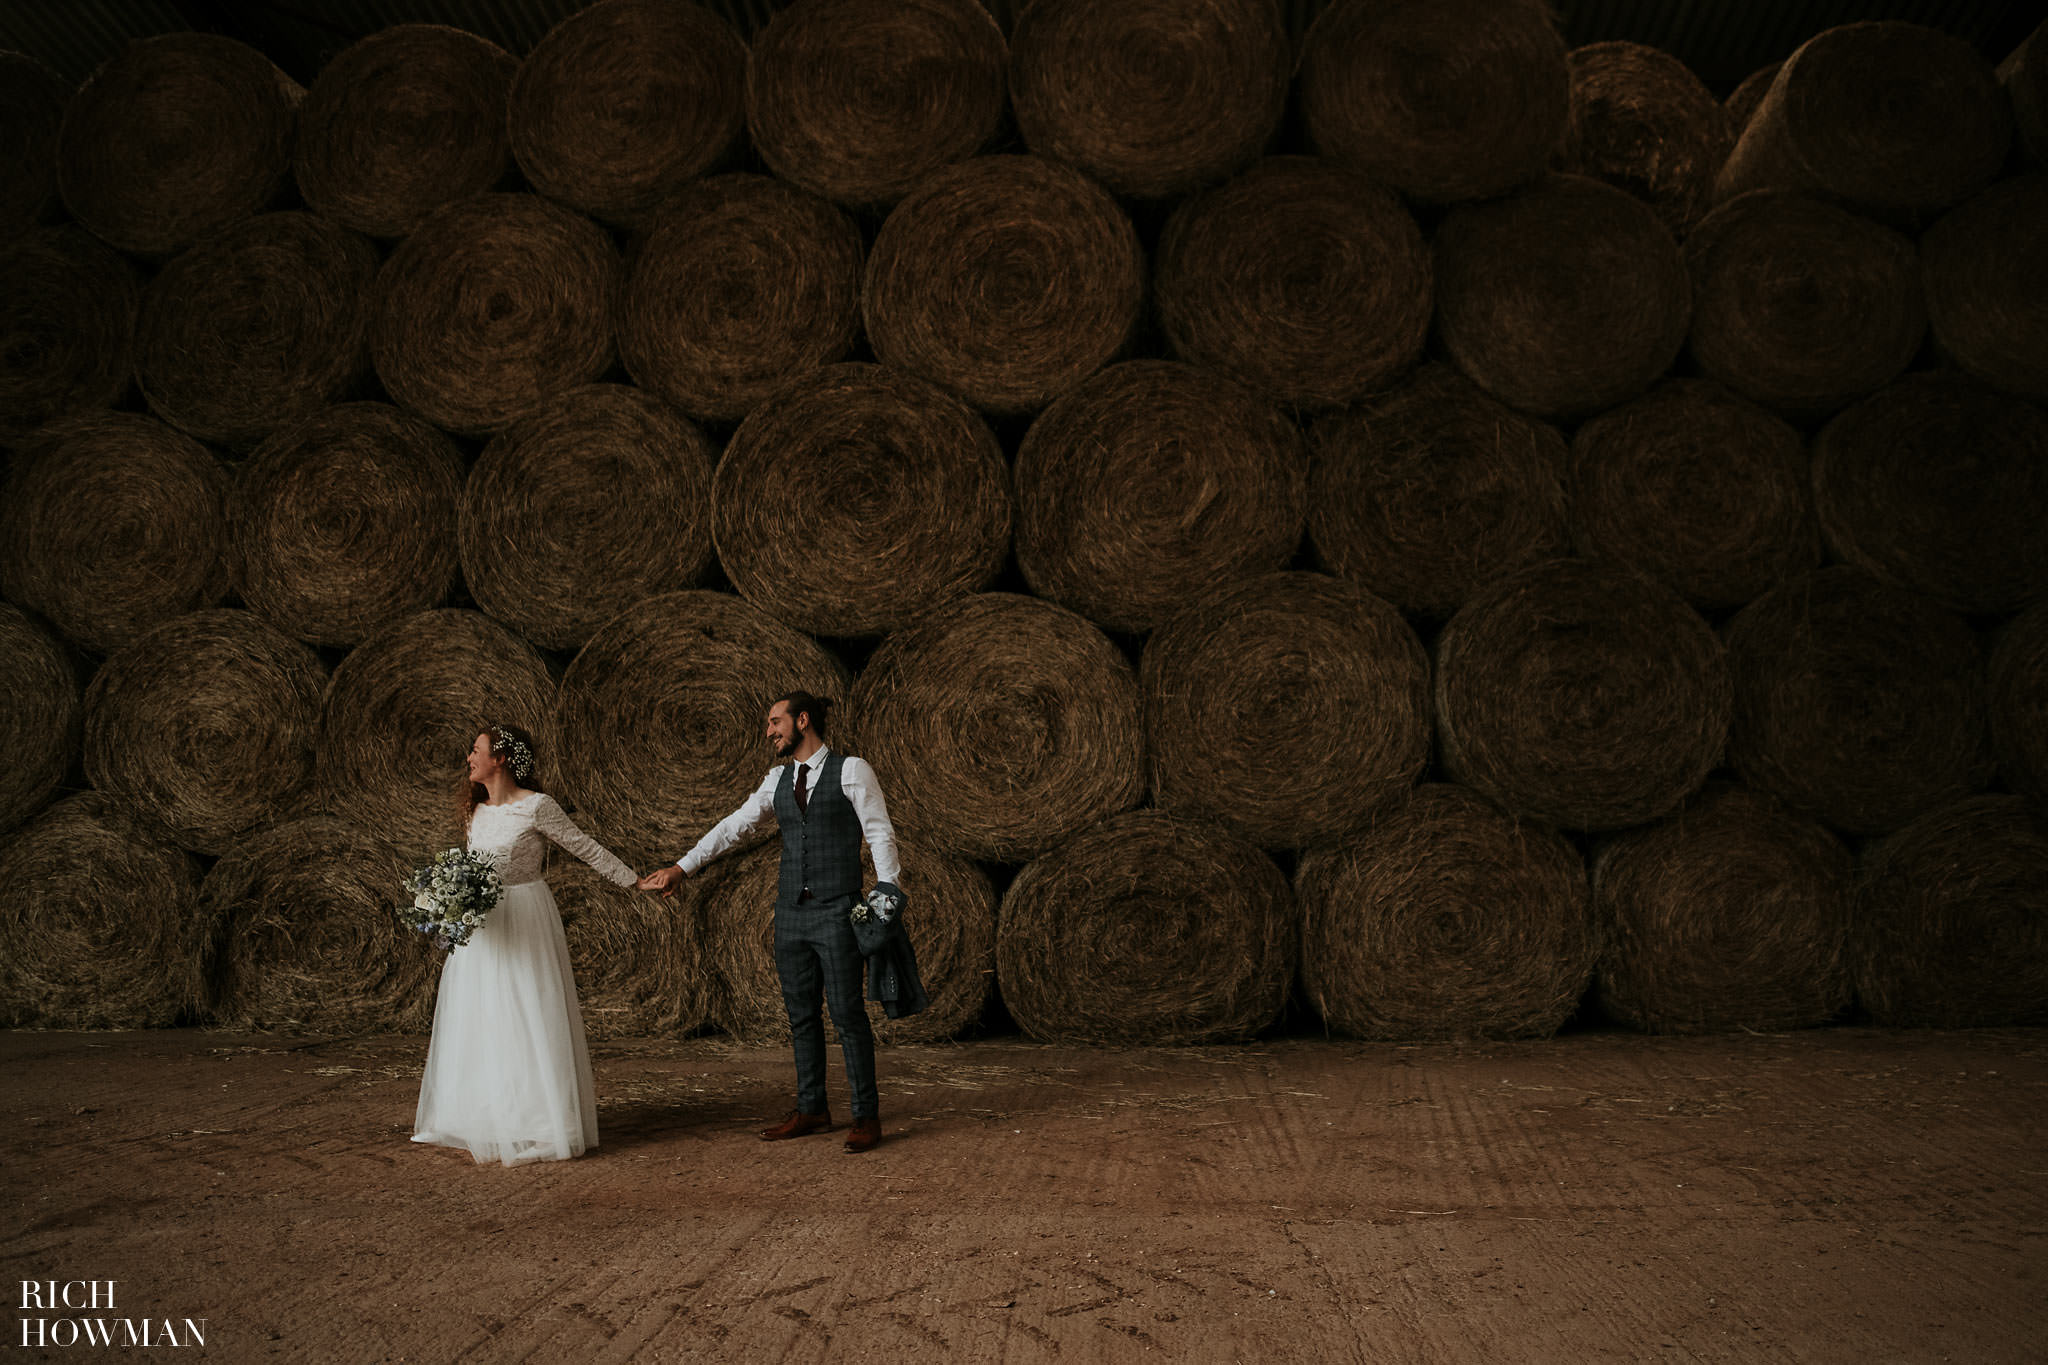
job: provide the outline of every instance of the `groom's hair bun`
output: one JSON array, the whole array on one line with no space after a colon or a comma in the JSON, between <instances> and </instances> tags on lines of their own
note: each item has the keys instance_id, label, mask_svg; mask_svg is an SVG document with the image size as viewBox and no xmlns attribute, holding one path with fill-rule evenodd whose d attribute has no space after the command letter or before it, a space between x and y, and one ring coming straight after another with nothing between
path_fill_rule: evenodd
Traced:
<instances>
[{"instance_id":1,"label":"groom's hair bun","mask_svg":"<svg viewBox=\"0 0 2048 1365\"><path fill-rule=\"evenodd\" d=\"M803 691L794 691L779 697L776 701L786 705L792 717L809 714L812 730L822 737L826 732L830 709L833 703L831 698L819 696Z\"/></svg>"}]
</instances>

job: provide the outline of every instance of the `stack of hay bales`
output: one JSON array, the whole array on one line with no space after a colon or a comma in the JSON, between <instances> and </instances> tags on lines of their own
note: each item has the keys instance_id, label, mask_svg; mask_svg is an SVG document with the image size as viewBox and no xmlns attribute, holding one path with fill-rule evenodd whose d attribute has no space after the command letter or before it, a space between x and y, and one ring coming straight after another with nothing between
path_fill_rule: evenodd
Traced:
<instances>
[{"instance_id":1,"label":"stack of hay bales","mask_svg":"<svg viewBox=\"0 0 2048 1365\"><path fill-rule=\"evenodd\" d=\"M1007 1017L1037 1038L1127 1045L1246 1039L1304 1007L1330 1031L1374 1039L1545 1036L1589 1004L1627 1027L1666 1031L1807 1027L1861 1007L1891 1025L2048 1019L2048 304L2041 32L2000 66L1942 33L1892 22L1829 29L1719 99L1670 56L1624 42L1569 49L1539 0L1333 0L1298 34L1266 0L1037 1L1007 35L976 0L795 0L749 36L706 5L600 0L518 55L453 28L406 24L363 38L302 89L247 46L191 33L131 44L75 92L28 59L1 56L0 318L0 741L0 1018L11 1024L421 1030L432 1016L434 956L391 915L404 869L453 842L460 759L486 722L532 730L544 784L597 839L643 870L677 857L762 780L767 703L797 688L837 699L832 739L877 768L897 830L932 1010L879 1028L889 1043L939 1041ZM657 902L558 861L552 871L592 1032L782 1036L768 915L775 853L757 843Z\"/></svg>"}]
</instances>

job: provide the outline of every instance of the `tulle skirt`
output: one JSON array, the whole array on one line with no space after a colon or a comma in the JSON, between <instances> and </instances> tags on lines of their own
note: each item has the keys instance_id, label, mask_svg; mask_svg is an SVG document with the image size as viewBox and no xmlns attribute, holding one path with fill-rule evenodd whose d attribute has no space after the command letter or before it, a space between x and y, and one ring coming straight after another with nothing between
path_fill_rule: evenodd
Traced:
<instances>
[{"instance_id":1,"label":"tulle skirt","mask_svg":"<svg viewBox=\"0 0 2048 1365\"><path fill-rule=\"evenodd\" d=\"M466 944L451 951L444 962L412 1140L467 1149L478 1163L500 1161L507 1165L571 1158L598 1144L594 1080L558 906L545 882L535 881L505 888L500 901Z\"/></svg>"}]
</instances>

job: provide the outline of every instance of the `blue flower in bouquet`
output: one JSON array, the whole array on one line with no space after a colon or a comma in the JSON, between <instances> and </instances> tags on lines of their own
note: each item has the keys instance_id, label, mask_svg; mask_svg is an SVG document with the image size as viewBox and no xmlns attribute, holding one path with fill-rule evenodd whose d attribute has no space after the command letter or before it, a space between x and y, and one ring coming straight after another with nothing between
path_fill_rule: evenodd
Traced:
<instances>
[{"instance_id":1,"label":"blue flower in bouquet","mask_svg":"<svg viewBox=\"0 0 2048 1365\"><path fill-rule=\"evenodd\" d=\"M438 948L461 947L483 923L502 895L503 883L490 857L453 847L435 856L429 863L413 871L402 884L413 900L397 913L407 928L430 935Z\"/></svg>"}]
</instances>

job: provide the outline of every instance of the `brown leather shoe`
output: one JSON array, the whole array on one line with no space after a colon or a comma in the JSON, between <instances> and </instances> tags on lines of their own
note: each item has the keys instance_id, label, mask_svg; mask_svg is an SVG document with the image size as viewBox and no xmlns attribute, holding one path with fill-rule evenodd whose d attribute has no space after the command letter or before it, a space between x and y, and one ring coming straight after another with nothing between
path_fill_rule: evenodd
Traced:
<instances>
[{"instance_id":1,"label":"brown leather shoe","mask_svg":"<svg viewBox=\"0 0 2048 1365\"><path fill-rule=\"evenodd\" d=\"M844 1145L845 1152L853 1153L867 1152L880 1142L882 1134L878 1117L856 1117L851 1124Z\"/></svg>"},{"instance_id":2,"label":"brown leather shoe","mask_svg":"<svg viewBox=\"0 0 2048 1365\"><path fill-rule=\"evenodd\" d=\"M817 1114L807 1114L793 1109L779 1125L760 1131L759 1137L765 1141L776 1141L799 1137L831 1129L833 1125L829 1111Z\"/></svg>"}]
</instances>

